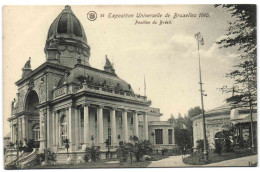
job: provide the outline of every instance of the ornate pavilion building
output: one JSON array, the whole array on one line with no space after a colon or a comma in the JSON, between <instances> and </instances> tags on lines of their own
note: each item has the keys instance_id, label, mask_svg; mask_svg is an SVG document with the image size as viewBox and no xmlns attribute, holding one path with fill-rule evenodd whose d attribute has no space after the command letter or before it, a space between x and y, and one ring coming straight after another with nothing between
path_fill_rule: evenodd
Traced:
<instances>
[{"instance_id":1,"label":"ornate pavilion building","mask_svg":"<svg viewBox=\"0 0 260 172\"><path fill-rule=\"evenodd\" d=\"M150 107L151 101L146 96L142 96L135 94L130 84L119 78L107 56L104 71L91 67L89 63L90 54L90 50L84 30L79 21L72 11L70 6L66 6L65 8L52 23L49 29L44 50L47 61L32 71L31 66L31 58L27 61L23 69L22 78L16 82L18 89L17 98L12 103L12 114L9 120L11 128L11 142L28 140L32 139L35 143L35 147L39 146L39 152L42 152L46 147L61 155L67 153L63 141L68 138L70 143L69 153L76 155L72 157L76 159L78 155L83 154L86 147L93 145L101 147L101 151L107 151L105 143L108 139L111 151L115 151L120 142L131 142L134 135L143 140L148 140L157 147L171 147L175 144L174 135L174 126L166 121L160 121L161 114L159 109Z\"/></svg>"},{"instance_id":2,"label":"ornate pavilion building","mask_svg":"<svg viewBox=\"0 0 260 172\"><path fill-rule=\"evenodd\" d=\"M206 134L208 141L210 149L215 149L216 141L223 139L222 131L226 131L233 127L235 128L235 132L232 139L234 143L233 144L237 147L250 147L251 143L251 137L250 111L248 107L240 107L231 101L227 101L225 104L207 111L205 112L206 130ZM192 117L193 127L193 139L194 147L197 147L197 140L203 140L203 130L202 115L197 115L199 116ZM256 133L257 129L257 109L252 109L253 132ZM256 146L257 144L257 136L255 133L254 140Z\"/></svg>"}]
</instances>

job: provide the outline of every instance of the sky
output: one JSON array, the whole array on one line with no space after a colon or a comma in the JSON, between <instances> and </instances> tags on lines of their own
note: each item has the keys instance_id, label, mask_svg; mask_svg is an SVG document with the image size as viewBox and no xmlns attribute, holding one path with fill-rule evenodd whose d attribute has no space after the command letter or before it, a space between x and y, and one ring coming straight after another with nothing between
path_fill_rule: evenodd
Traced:
<instances>
[{"instance_id":1,"label":"sky","mask_svg":"<svg viewBox=\"0 0 260 172\"><path fill-rule=\"evenodd\" d=\"M182 115L187 114L188 110L196 106L201 106L199 87L199 75L197 43L194 34L200 31L204 38L205 45L200 48L203 86L207 95L204 99L204 103L205 111L224 104L229 94L223 94L217 89L225 85L232 86L232 80L225 78L225 74L231 70L237 59L238 53L233 49L219 49L219 45L214 42L223 38L228 26L228 21L232 20L229 14L222 8L215 8L211 5L168 5L166 6L71 6L74 13L80 21L84 28L87 38L88 44L91 48L90 65L95 68L103 69L105 62L105 54L114 63L114 67L117 75L129 83L137 94L144 94L144 76L146 81L146 94L152 102L152 107L160 108L162 115L161 120L167 120L173 114L176 118L180 112ZM10 116L11 101L15 98L18 89L14 83L22 77L22 68L30 56L33 70L45 62L44 47L49 27L54 20L64 8L64 6L5 6L3 9L3 62L4 84L4 133L9 132L9 126L6 121ZM209 13L210 18L179 18L171 19L172 24L164 25L144 25L146 24L135 25L136 18L119 19L107 18L107 14L141 13L154 14L160 13L164 14L169 13L172 17L175 13L182 14L199 14L200 12ZM94 11L99 15L95 21L89 21L86 14L90 11ZM99 16L101 13L105 14L104 19ZM146 20L153 21L153 19L145 19ZM144 19L137 19L143 21Z\"/></svg>"}]
</instances>

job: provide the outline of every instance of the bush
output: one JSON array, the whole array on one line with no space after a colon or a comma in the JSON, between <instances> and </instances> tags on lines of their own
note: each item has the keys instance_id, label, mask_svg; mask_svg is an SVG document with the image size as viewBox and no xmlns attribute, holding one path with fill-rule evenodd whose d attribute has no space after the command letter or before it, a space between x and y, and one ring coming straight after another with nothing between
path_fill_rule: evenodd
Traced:
<instances>
[{"instance_id":1,"label":"bush","mask_svg":"<svg viewBox=\"0 0 260 172\"><path fill-rule=\"evenodd\" d=\"M134 156L139 163L140 159L141 158L145 155L151 154L152 152L152 147L149 141L147 140L143 140L145 141L140 141L136 142L133 148L135 148L132 151Z\"/></svg>"},{"instance_id":2,"label":"bush","mask_svg":"<svg viewBox=\"0 0 260 172\"><path fill-rule=\"evenodd\" d=\"M133 144L129 143L124 143L126 144L120 145L120 146L117 150L117 155L121 163L122 162L126 162L127 160L132 158L133 155L138 162L139 162L141 158L145 155L151 154L152 152L152 148L150 142L145 140L146 141L137 141L137 142Z\"/></svg>"},{"instance_id":3,"label":"bush","mask_svg":"<svg viewBox=\"0 0 260 172\"><path fill-rule=\"evenodd\" d=\"M92 162L93 160L94 162L98 160L99 160L100 151L100 147L98 146L93 146L86 148L85 151L84 159L87 163L90 158Z\"/></svg>"},{"instance_id":4,"label":"bush","mask_svg":"<svg viewBox=\"0 0 260 172\"><path fill-rule=\"evenodd\" d=\"M168 152L168 149L164 148L163 150L162 148L162 155L163 155Z\"/></svg>"},{"instance_id":5,"label":"bush","mask_svg":"<svg viewBox=\"0 0 260 172\"><path fill-rule=\"evenodd\" d=\"M48 162L53 163L57 162L56 161L56 154L50 150L48 148L47 153L47 158ZM43 153L39 154L38 154L36 158L36 163L41 165L41 164L45 159L45 154Z\"/></svg>"},{"instance_id":6,"label":"bush","mask_svg":"<svg viewBox=\"0 0 260 172\"><path fill-rule=\"evenodd\" d=\"M27 145L23 147L24 152L32 152L33 150L34 145L34 141L31 139L29 140L25 139L26 144Z\"/></svg>"},{"instance_id":7,"label":"bush","mask_svg":"<svg viewBox=\"0 0 260 172\"><path fill-rule=\"evenodd\" d=\"M126 162L128 159L130 155L130 150L131 150L133 145L130 143L124 143L126 144L121 144L117 150L117 156L121 163L122 162Z\"/></svg>"},{"instance_id":8,"label":"bush","mask_svg":"<svg viewBox=\"0 0 260 172\"><path fill-rule=\"evenodd\" d=\"M5 165L5 169L11 169L9 170L15 169L19 169L19 168L16 163L16 161L14 161L14 162L6 166Z\"/></svg>"},{"instance_id":9,"label":"bush","mask_svg":"<svg viewBox=\"0 0 260 172\"><path fill-rule=\"evenodd\" d=\"M9 145L10 149L13 149L15 145L13 142L9 142Z\"/></svg>"},{"instance_id":10,"label":"bush","mask_svg":"<svg viewBox=\"0 0 260 172\"><path fill-rule=\"evenodd\" d=\"M219 142L216 142L215 147L215 153L219 154L220 156L221 154L223 149L223 145Z\"/></svg>"},{"instance_id":11,"label":"bush","mask_svg":"<svg viewBox=\"0 0 260 172\"><path fill-rule=\"evenodd\" d=\"M91 160L90 154L85 153L83 158L85 162L89 162L90 158Z\"/></svg>"},{"instance_id":12,"label":"bush","mask_svg":"<svg viewBox=\"0 0 260 172\"><path fill-rule=\"evenodd\" d=\"M197 149L200 150L201 153L203 153L204 149L204 141L205 140L201 139L196 141L197 145ZM206 147L208 151L209 148L208 141L206 139Z\"/></svg>"}]
</instances>

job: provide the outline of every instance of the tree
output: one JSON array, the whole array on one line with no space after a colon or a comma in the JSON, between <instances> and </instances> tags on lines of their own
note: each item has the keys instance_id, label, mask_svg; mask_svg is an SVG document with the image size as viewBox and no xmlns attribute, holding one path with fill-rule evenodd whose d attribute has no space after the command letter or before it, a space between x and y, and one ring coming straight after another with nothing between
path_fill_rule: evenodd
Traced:
<instances>
[{"instance_id":1,"label":"tree","mask_svg":"<svg viewBox=\"0 0 260 172\"><path fill-rule=\"evenodd\" d=\"M120 160L121 162L125 162L130 159L131 163L132 161L132 156L134 156L136 160L137 161L139 162L141 158L145 155L152 153L152 149L151 144L148 140L140 140L142 141L138 141L133 144L131 143L125 143L119 146L119 148L117 150L117 156Z\"/></svg>"},{"instance_id":2,"label":"tree","mask_svg":"<svg viewBox=\"0 0 260 172\"><path fill-rule=\"evenodd\" d=\"M257 58L256 54L257 50L256 43L257 45L256 36L256 5L245 5L241 4L237 5L230 5L220 5L229 12L234 20L233 22L229 22L229 26L225 37L221 40L217 42L220 46L220 48L227 48L235 46L240 54L238 57L238 64L236 64L230 72L225 75L234 80L234 86L231 88L224 86L220 89L226 93L233 92L232 97L228 100L231 100L237 105L241 107L248 107L250 111L251 123L251 129L252 149L254 152L254 136L253 129L252 112L254 107L256 107L257 103ZM215 5L216 7L221 6L219 5Z\"/></svg>"},{"instance_id":3,"label":"tree","mask_svg":"<svg viewBox=\"0 0 260 172\"><path fill-rule=\"evenodd\" d=\"M84 159L86 163L87 161L88 163L89 159L91 159L91 161L95 162L99 159L100 153L100 147L98 146L94 146L92 145L91 147L87 147L85 150Z\"/></svg>"},{"instance_id":4,"label":"tree","mask_svg":"<svg viewBox=\"0 0 260 172\"><path fill-rule=\"evenodd\" d=\"M172 113L171 116L168 120L171 124L173 124L175 120L174 116L173 115Z\"/></svg>"},{"instance_id":5,"label":"tree","mask_svg":"<svg viewBox=\"0 0 260 172\"><path fill-rule=\"evenodd\" d=\"M175 140L177 145L180 146L181 150L183 150L189 147L191 147L191 136L188 130L187 129L175 128Z\"/></svg>"},{"instance_id":6,"label":"tree","mask_svg":"<svg viewBox=\"0 0 260 172\"><path fill-rule=\"evenodd\" d=\"M176 127L179 128L183 128L184 124L185 126L185 121L183 117L182 117L180 113L179 112L178 117L176 120Z\"/></svg>"},{"instance_id":7,"label":"tree","mask_svg":"<svg viewBox=\"0 0 260 172\"><path fill-rule=\"evenodd\" d=\"M197 107L191 108L189 109L188 113L188 117L192 118L192 117L202 114L202 110L199 106L195 106Z\"/></svg>"},{"instance_id":8,"label":"tree","mask_svg":"<svg viewBox=\"0 0 260 172\"><path fill-rule=\"evenodd\" d=\"M193 134L192 127L192 123L189 116L186 116L183 118L180 113L178 117L175 121L175 133L174 131L175 136L175 140L177 145L181 147L182 150L188 148L192 147L192 138Z\"/></svg>"},{"instance_id":9,"label":"tree","mask_svg":"<svg viewBox=\"0 0 260 172\"><path fill-rule=\"evenodd\" d=\"M131 150L131 151L133 155L139 163L141 157L143 157L145 155L152 153L152 149L151 144L149 141L150 140L142 140L140 141L135 143Z\"/></svg>"}]
</instances>

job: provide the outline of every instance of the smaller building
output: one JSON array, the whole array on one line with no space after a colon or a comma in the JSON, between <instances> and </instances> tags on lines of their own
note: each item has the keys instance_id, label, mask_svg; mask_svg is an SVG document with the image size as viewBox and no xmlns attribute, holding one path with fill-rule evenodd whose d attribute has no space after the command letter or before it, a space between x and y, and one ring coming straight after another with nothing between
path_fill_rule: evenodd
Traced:
<instances>
[{"instance_id":1,"label":"smaller building","mask_svg":"<svg viewBox=\"0 0 260 172\"><path fill-rule=\"evenodd\" d=\"M235 127L236 132L234 136L234 141L236 145L244 147L245 146L249 147L251 145L250 140L251 135L250 122L250 110L247 108L238 108L231 102L227 102L227 103L218 107L205 112L206 131L206 135L208 140L209 146L211 149L215 149L215 143L218 138L218 134L224 130L228 130L231 126ZM193 124L193 138L194 148L197 144L197 140L203 140L203 130L202 115L199 115L192 118ZM254 130L256 130L257 118L257 114L255 108L253 111L253 116ZM256 137L255 140L256 142Z\"/></svg>"}]
</instances>

